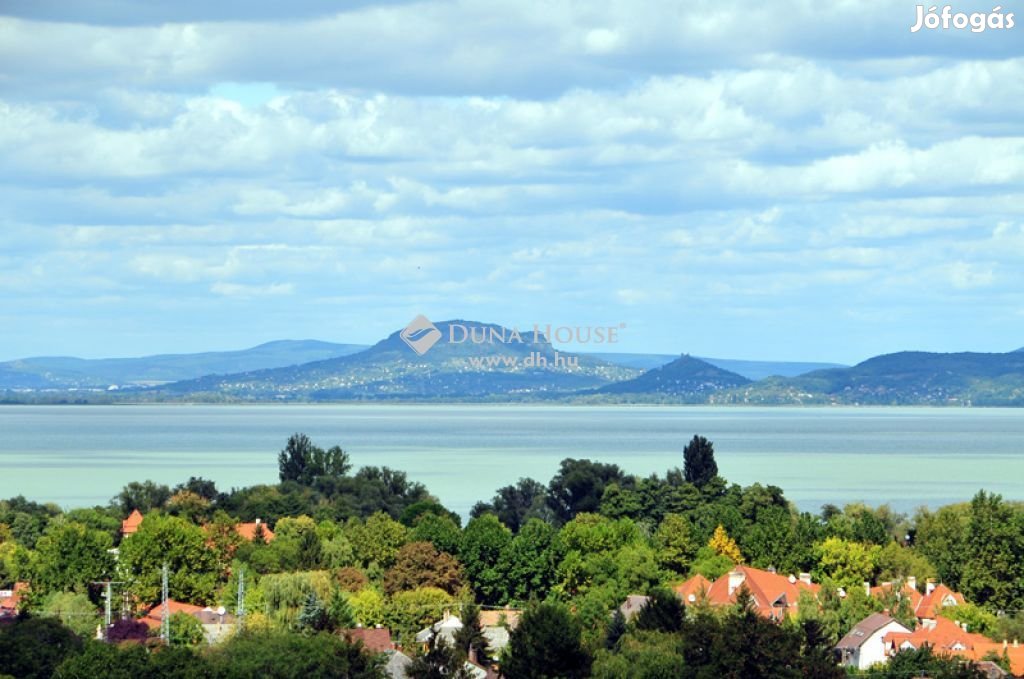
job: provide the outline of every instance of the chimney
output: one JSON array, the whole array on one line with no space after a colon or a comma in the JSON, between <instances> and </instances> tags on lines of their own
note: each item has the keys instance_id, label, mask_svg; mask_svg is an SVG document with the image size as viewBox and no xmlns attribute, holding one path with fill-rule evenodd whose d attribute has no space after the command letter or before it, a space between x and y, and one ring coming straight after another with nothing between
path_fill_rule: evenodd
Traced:
<instances>
[{"instance_id":1,"label":"chimney","mask_svg":"<svg viewBox=\"0 0 1024 679\"><path fill-rule=\"evenodd\" d=\"M936 589L936 584L934 579L929 578L926 582L926 594L930 594Z\"/></svg>"},{"instance_id":2,"label":"chimney","mask_svg":"<svg viewBox=\"0 0 1024 679\"><path fill-rule=\"evenodd\" d=\"M728 594L731 595L741 586L745 579L745 572L738 570L733 570L728 575Z\"/></svg>"},{"instance_id":3,"label":"chimney","mask_svg":"<svg viewBox=\"0 0 1024 679\"><path fill-rule=\"evenodd\" d=\"M906 580L906 584L912 589L916 589L917 585L917 581L915 576L911 575L912 576L907 576Z\"/></svg>"},{"instance_id":4,"label":"chimney","mask_svg":"<svg viewBox=\"0 0 1024 679\"><path fill-rule=\"evenodd\" d=\"M805 584L808 585L812 584L811 575L810 573L802 572L799 575L799 580Z\"/></svg>"},{"instance_id":5,"label":"chimney","mask_svg":"<svg viewBox=\"0 0 1024 679\"><path fill-rule=\"evenodd\" d=\"M1015 638L1013 642L1013 648L1019 648L1019 640Z\"/></svg>"},{"instance_id":6,"label":"chimney","mask_svg":"<svg viewBox=\"0 0 1024 679\"><path fill-rule=\"evenodd\" d=\"M448 620L451 616L451 614L450 609L446 608L443 613L443 620Z\"/></svg>"},{"instance_id":7,"label":"chimney","mask_svg":"<svg viewBox=\"0 0 1024 679\"><path fill-rule=\"evenodd\" d=\"M260 525L261 521L261 520L258 516L255 520L255 525L258 526Z\"/></svg>"},{"instance_id":8,"label":"chimney","mask_svg":"<svg viewBox=\"0 0 1024 679\"><path fill-rule=\"evenodd\" d=\"M1007 650L1008 646L1008 641L1009 640L1005 639L1003 641L1003 648L1004 652Z\"/></svg>"},{"instance_id":9,"label":"chimney","mask_svg":"<svg viewBox=\"0 0 1024 679\"><path fill-rule=\"evenodd\" d=\"M863 584L864 589L866 596L870 597L871 593L871 586L869 581L864 581Z\"/></svg>"}]
</instances>

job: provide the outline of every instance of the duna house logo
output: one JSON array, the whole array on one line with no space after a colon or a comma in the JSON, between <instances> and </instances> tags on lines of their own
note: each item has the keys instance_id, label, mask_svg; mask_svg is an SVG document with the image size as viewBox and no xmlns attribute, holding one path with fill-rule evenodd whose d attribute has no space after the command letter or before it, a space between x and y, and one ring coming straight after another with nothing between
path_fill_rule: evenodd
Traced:
<instances>
[{"instance_id":1,"label":"duna house logo","mask_svg":"<svg viewBox=\"0 0 1024 679\"><path fill-rule=\"evenodd\" d=\"M400 332L401 339L414 351L421 356L427 353L442 337L441 331L424 315L418 315L407 327Z\"/></svg>"}]
</instances>

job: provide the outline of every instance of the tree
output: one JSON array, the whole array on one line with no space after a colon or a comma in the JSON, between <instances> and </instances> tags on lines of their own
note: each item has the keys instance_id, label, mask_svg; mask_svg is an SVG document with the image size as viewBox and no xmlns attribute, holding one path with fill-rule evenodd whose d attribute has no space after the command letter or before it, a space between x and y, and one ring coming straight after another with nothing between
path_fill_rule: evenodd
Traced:
<instances>
[{"instance_id":1,"label":"tree","mask_svg":"<svg viewBox=\"0 0 1024 679\"><path fill-rule=\"evenodd\" d=\"M392 597L387 607L385 616L387 625L398 633L399 638L404 639L412 638L416 632L436 622L454 603L453 597L442 590L430 586L416 589L399 592Z\"/></svg>"},{"instance_id":2,"label":"tree","mask_svg":"<svg viewBox=\"0 0 1024 679\"><path fill-rule=\"evenodd\" d=\"M152 510L162 508L171 497L171 492L168 486L148 480L144 482L132 482L126 485L122 490L112 501L119 509L122 516L126 516L136 509L145 514Z\"/></svg>"},{"instance_id":3,"label":"tree","mask_svg":"<svg viewBox=\"0 0 1024 679\"><path fill-rule=\"evenodd\" d=\"M195 617L183 612L178 612L171 615L169 621L170 641L172 645L179 646L196 646L205 642L205 638L204 630L201 622Z\"/></svg>"},{"instance_id":4,"label":"tree","mask_svg":"<svg viewBox=\"0 0 1024 679\"><path fill-rule=\"evenodd\" d=\"M45 616L57 618L67 627L83 638L88 638L95 634L95 630L101 619L97 608L85 593L61 592L54 592L43 599L39 610Z\"/></svg>"},{"instance_id":5,"label":"tree","mask_svg":"<svg viewBox=\"0 0 1024 679\"><path fill-rule=\"evenodd\" d=\"M385 600L382 594L372 587L366 587L346 597L352 610L353 616L357 624L369 627L386 623Z\"/></svg>"},{"instance_id":6,"label":"tree","mask_svg":"<svg viewBox=\"0 0 1024 679\"><path fill-rule=\"evenodd\" d=\"M218 575L216 556L207 544L207 537L202 529L180 518L151 513L141 525L138 531L123 540L120 547L119 567L131 584L131 591L145 603L156 603L159 599L163 565L168 565L170 596L177 600L198 604L212 603Z\"/></svg>"},{"instance_id":7,"label":"tree","mask_svg":"<svg viewBox=\"0 0 1024 679\"><path fill-rule=\"evenodd\" d=\"M667 632L677 632L682 629L684 617L684 605L680 598L671 590L656 588L651 592L647 601L638 612L635 622L637 629Z\"/></svg>"},{"instance_id":8,"label":"tree","mask_svg":"<svg viewBox=\"0 0 1024 679\"><path fill-rule=\"evenodd\" d=\"M351 643L337 635L323 634L301 635L284 632L269 632L258 634L245 633L234 636L225 643L214 647L205 655L211 667L206 675L223 679L248 679L252 677L273 677L277 679L327 679L337 677L349 679L380 679L384 660L382 656L375 657L363 651L360 645Z\"/></svg>"},{"instance_id":9,"label":"tree","mask_svg":"<svg viewBox=\"0 0 1024 679\"><path fill-rule=\"evenodd\" d=\"M384 574L384 591L389 594L420 587L436 587L454 595L462 586L463 575L461 566L457 560L449 554L438 551L430 542L411 542L403 546L398 552L394 566Z\"/></svg>"},{"instance_id":10,"label":"tree","mask_svg":"<svg viewBox=\"0 0 1024 679\"><path fill-rule=\"evenodd\" d=\"M64 591L87 592L90 583L112 573L115 559L107 551L114 545L110 535L102 531L90 529L79 523L54 520L37 542L36 572L32 582L33 589L40 593Z\"/></svg>"},{"instance_id":11,"label":"tree","mask_svg":"<svg viewBox=\"0 0 1024 679\"><path fill-rule=\"evenodd\" d=\"M327 628L329 621L329 615L327 610L323 603L317 595L315 591L310 591L297 618L298 628L306 632L315 632L322 631Z\"/></svg>"},{"instance_id":12,"label":"tree","mask_svg":"<svg viewBox=\"0 0 1024 679\"><path fill-rule=\"evenodd\" d=\"M558 472L551 480L548 487L548 505L560 522L567 522L581 512L595 512L599 510L605 487L611 483L623 483L627 477L617 465L567 458L562 461Z\"/></svg>"},{"instance_id":13,"label":"tree","mask_svg":"<svg viewBox=\"0 0 1024 679\"><path fill-rule=\"evenodd\" d=\"M743 557L736 542L729 535L721 524L716 529L707 546L717 554L726 557L734 564L739 564L743 563Z\"/></svg>"},{"instance_id":14,"label":"tree","mask_svg":"<svg viewBox=\"0 0 1024 679\"><path fill-rule=\"evenodd\" d=\"M478 503L472 513L473 517L479 516L485 513L494 513L502 523L516 534L529 518L542 518L547 515L546 504L547 488L539 482L530 478L520 478L516 484L503 487L497 490L490 503Z\"/></svg>"},{"instance_id":15,"label":"tree","mask_svg":"<svg viewBox=\"0 0 1024 679\"><path fill-rule=\"evenodd\" d=\"M683 452L684 462L684 472L685 480L698 488L702 488L718 474L718 467L714 457L713 444L703 436L695 435L685 447Z\"/></svg>"},{"instance_id":16,"label":"tree","mask_svg":"<svg viewBox=\"0 0 1024 679\"><path fill-rule=\"evenodd\" d=\"M434 635L429 644L427 652L414 658L412 662L405 668L405 675L411 679L472 679L473 675L465 667L465 654L449 643L440 635Z\"/></svg>"},{"instance_id":17,"label":"tree","mask_svg":"<svg viewBox=\"0 0 1024 679\"><path fill-rule=\"evenodd\" d=\"M405 543L407 536L407 528L383 512L377 512L368 518L365 523L351 521L346 526L346 532L353 546L357 560L364 566L375 564L381 568L388 568L393 565L400 547Z\"/></svg>"},{"instance_id":18,"label":"tree","mask_svg":"<svg viewBox=\"0 0 1024 679\"><path fill-rule=\"evenodd\" d=\"M564 605L556 603L533 603L525 609L518 625L511 633L509 643L502 661L503 675L509 679L575 679L590 676L591 658L581 644L581 626Z\"/></svg>"},{"instance_id":19,"label":"tree","mask_svg":"<svg viewBox=\"0 0 1024 679\"><path fill-rule=\"evenodd\" d=\"M488 514L473 519L468 523L463 535L463 542L459 557L464 566L466 574L479 600L486 604L498 604L504 596L505 584L497 565L503 553L509 546L512 540L511 532L493 515Z\"/></svg>"},{"instance_id":20,"label":"tree","mask_svg":"<svg viewBox=\"0 0 1024 679\"><path fill-rule=\"evenodd\" d=\"M830 537L815 547L818 565L814 572L818 581L828 579L837 586L850 589L862 586L863 582L871 579L880 550L879 546L848 541L835 537Z\"/></svg>"},{"instance_id":21,"label":"tree","mask_svg":"<svg viewBox=\"0 0 1024 679\"><path fill-rule=\"evenodd\" d=\"M532 598L544 599L557 580L556 574L558 565L564 555L564 549L556 531L551 525L535 518L531 518L520 529L507 548L502 551L496 568L504 584L505 598L510 601L524 602Z\"/></svg>"},{"instance_id":22,"label":"tree","mask_svg":"<svg viewBox=\"0 0 1024 679\"><path fill-rule=\"evenodd\" d=\"M986 676L973 664L956 657L936 654L930 645L926 645L919 649L909 649L898 652L884 665L877 665L868 672L868 676L883 679L896 679L915 676L926 676L932 679L982 679Z\"/></svg>"},{"instance_id":23,"label":"tree","mask_svg":"<svg viewBox=\"0 0 1024 679\"><path fill-rule=\"evenodd\" d=\"M1018 609L1024 607L1024 512L1015 510L1002 501L1002 496L980 491L971 501L968 533L971 537L967 543L961 585L961 590L967 599L995 610Z\"/></svg>"},{"instance_id":24,"label":"tree","mask_svg":"<svg viewBox=\"0 0 1024 679\"><path fill-rule=\"evenodd\" d=\"M72 631L65 627L57 620L50 618L21 618L7 624L0 625L0 674L8 674L21 679L49 679L54 673L57 666L66 658L77 654L81 648L82 642Z\"/></svg>"},{"instance_id":25,"label":"tree","mask_svg":"<svg viewBox=\"0 0 1024 679\"><path fill-rule=\"evenodd\" d=\"M611 650L616 648L620 639L627 633L627 623L624 615L620 609L616 608L609 623L606 633L605 644L605 648Z\"/></svg>"},{"instance_id":26,"label":"tree","mask_svg":"<svg viewBox=\"0 0 1024 679\"><path fill-rule=\"evenodd\" d=\"M487 639L484 635L479 615L479 607L474 604L469 604L462 610L461 618L463 625L462 629L457 630L454 636L455 648L468 654L478 665L485 666L490 665L492 661L489 655Z\"/></svg>"},{"instance_id":27,"label":"tree","mask_svg":"<svg viewBox=\"0 0 1024 679\"><path fill-rule=\"evenodd\" d=\"M665 516L654 535L654 541L658 554L659 565L680 574L685 574L689 569L699 547L694 535L693 526L687 518L678 514L669 514Z\"/></svg>"},{"instance_id":28,"label":"tree","mask_svg":"<svg viewBox=\"0 0 1024 679\"><path fill-rule=\"evenodd\" d=\"M326 451L314 445L306 434L297 433L289 437L285 447L278 455L280 481L293 481L306 486L312 485L320 477L338 478L343 477L351 470L348 454L336 445Z\"/></svg>"},{"instance_id":29,"label":"tree","mask_svg":"<svg viewBox=\"0 0 1024 679\"><path fill-rule=\"evenodd\" d=\"M455 555L459 553L462 541L462 534L458 525L450 516L442 516L430 512L420 515L415 521L409 536L410 541L426 541L431 543L440 551Z\"/></svg>"}]
</instances>

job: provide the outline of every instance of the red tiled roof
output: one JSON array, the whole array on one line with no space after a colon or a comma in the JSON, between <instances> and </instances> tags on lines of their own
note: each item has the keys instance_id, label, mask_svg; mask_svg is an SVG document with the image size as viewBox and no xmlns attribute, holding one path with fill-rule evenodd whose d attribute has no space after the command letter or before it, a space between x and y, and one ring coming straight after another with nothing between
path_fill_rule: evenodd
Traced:
<instances>
[{"instance_id":1,"label":"red tiled roof","mask_svg":"<svg viewBox=\"0 0 1024 679\"><path fill-rule=\"evenodd\" d=\"M931 645L935 650L950 651L966 649L972 649L979 645L991 644L990 640L982 635L964 630L953 621L940 617L935 622L920 626L910 633L893 632L886 635L882 640L891 651L895 652L906 645L918 649L925 645Z\"/></svg>"},{"instance_id":2,"label":"red tiled roof","mask_svg":"<svg viewBox=\"0 0 1024 679\"><path fill-rule=\"evenodd\" d=\"M962 605L966 602L963 595L953 591L945 585L940 584L935 587L933 591L925 595L920 601L915 610L916 617L920 619L936 619L942 607L949 605Z\"/></svg>"},{"instance_id":3,"label":"red tiled roof","mask_svg":"<svg viewBox=\"0 0 1024 679\"><path fill-rule=\"evenodd\" d=\"M795 613L798 607L798 600L801 593L806 591L816 596L821 585L807 583L793 576L786 576L746 566L738 566L729 573L715 580L708 589L707 600L711 605L724 606L735 602L737 593L744 585L750 591L757 611L767 617L778 619Z\"/></svg>"},{"instance_id":4,"label":"red tiled roof","mask_svg":"<svg viewBox=\"0 0 1024 679\"><path fill-rule=\"evenodd\" d=\"M923 596L917 589L904 582L899 591L900 595L908 597L910 604L912 610L917 611L922 600ZM892 591L895 583L891 582L885 582L878 586L870 588L870 596L874 598L882 598Z\"/></svg>"},{"instance_id":5,"label":"red tiled roof","mask_svg":"<svg viewBox=\"0 0 1024 679\"><path fill-rule=\"evenodd\" d=\"M992 653L1001 658L1005 654L1009 660L1011 673L1016 676L1024 676L1024 646L1018 642L1016 647L1011 643L1007 644L1005 648L1003 643L989 642L985 644L979 643L969 650L952 652L952 655L960 656L977 661L982 660L987 654Z\"/></svg>"},{"instance_id":6,"label":"red tiled roof","mask_svg":"<svg viewBox=\"0 0 1024 679\"><path fill-rule=\"evenodd\" d=\"M122 521L121 531L123 535L129 535L135 533L138 529L144 518L138 509L134 509L127 518Z\"/></svg>"},{"instance_id":7,"label":"red tiled roof","mask_svg":"<svg viewBox=\"0 0 1024 679\"><path fill-rule=\"evenodd\" d=\"M29 587L27 582L16 582L11 590L11 595L0 598L0 609L7 613L15 613L19 605L22 593L28 591Z\"/></svg>"},{"instance_id":8,"label":"red tiled roof","mask_svg":"<svg viewBox=\"0 0 1024 679\"><path fill-rule=\"evenodd\" d=\"M394 650L394 644L391 638L390 630L387 628L355 628L343 630L340 633L352 643L360 641L367 650L373 653L383 653L387 651Z\"/></svg>"},{"instance_id":9,"label":"red tiled roof","mask_svg":"<svg viewBox=\"0 0 1024 679\"><path fill-rule=\"evenodd\" d=\"M244 539L251 542L255 539L257 532L257 526L261 527L264 535L265 542L271 542L275 537L273 532L268 525L257 520L256 522L244 523L236 524L236 532Z\"/></svg>"},{"instance_id":10,"label":"red tiled roof","mask_svg":"<svg viewBox=\"0 0 1024 679\"><path fill-rule=\"evenodd\" d=\"M707 594L711 586L712 582L702 575L698 574L673 588L679 597L687 604L694 603Z\"/></svg>"},{"instance_id":11,"label":"red tiled roof","mask_svg":"<svg viewBox=\"0 0 1024 679\"><path fill-rule=\"evenodd\" d=\"M158 603L148 610L141 619L146 625L152 629L160 627L162 619L163 609L163 603ZM204 607L176 601L169 599L168 604L169 615L173 615L176 613L185 613L189 615L194 615L204 610Z\"/></svg>"}]
</instances>

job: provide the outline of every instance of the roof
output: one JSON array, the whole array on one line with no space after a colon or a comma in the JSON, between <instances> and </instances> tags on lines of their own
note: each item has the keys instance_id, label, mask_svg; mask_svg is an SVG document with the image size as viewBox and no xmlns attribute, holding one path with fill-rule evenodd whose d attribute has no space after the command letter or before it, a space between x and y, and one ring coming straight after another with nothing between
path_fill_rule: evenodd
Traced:
<instances>
[{"instance_id":1,"label":"roof","mask_svg":"<svg viewBox=\"0 0 1024 679\"><path fill-rule=\"evenodd\" d=\"M964 595L953 591L945 585L940 584L935 587L933 591L923 596L915 610L916 617L920 619L935 619L942 607L949 605L963 605L965 601Z\"/></svg>"},{"instance_id":2,"label":"roof","mask_svg":"<svg viewBox=\"0 0 1024 679\"><path fill-rule=\"evenodd\" d=\"M707 590L707 601L713 605L720 606L730 605L735 602L737 593L744 585L752 596L757 611L763 615L777 619L796 613L800 593L807 592L816 596L820 589L820 585L806 582L791 575L785 576L772 572L745 566L737 566L729 573L715 580Z\"/></svg>"},{"instance_id":3,"label":"roof","mask_svg":"<svg viewBox=\"0 0 1024 679\"><path fill-rule=\"evenodd\" d=\"M620 606L619 610L627 621L631 620L646 605L649 600L649 596L639 595L629 595Z\"/></svg>"},{"instance_id":4,"label":"roof","mask_svg":"<svg viewBox=\"0 0 1024 679\"><path fill-rule=\"evenodd\" d=\"M504 609L484 610L479 612L479 620L482 627L489 627L506 626L513 631L518 625L522 611L517 609L505 608Z\"/></svg>"},{"instance_id":5,"label":"roof","mask_svg":"<svg viewBox=\"0 0 1024 679\"><path fill-rule=\"evenodd\" d=\"M369 651L373 653L384 653L395 648L391 636L390 629L382 627L380 628L355 628L342 630L341 634L352 643L360 642Z\"/></svg>"},{"instance_id":6,"label":"roof","mask_svg":"<svg viewBox=\"0 0 1024 679\"><path fill-rule=\"evenodd\" d=\"M204 625L235 624L235 616L229 613L225 613L222 615L208 606L200 611L192 614L195 617Z\"/></svg>"},{"instance_id":7,"label":"roof","mask_svg":"<svg viewBox=\"0 0 1024 679\"><path fill-rule=\"evenodd\" d=\"M152 629L157 628L161 625L163 609L163 603L158 603L149 609L141 619L146 625ZM194 615L199 612L203 611L203 607L177 601L169 599L167 603L169 612L172 616L176 613L185 613L189 615Z\"/></svg>"},{"instance_id":8,"label":"roof","mask_svg":"<svg viewBox=\"0 0 1024 679\"><path fill-rule=\"evenodd\" d=\"M912 632L905 633L897 632L891 632L885 635L884 642L892 651L909 646L918 649L925 645L931 645L935 650L950 651L972 649L980 645L991 645L991 641L985 636L964 630L953 621L940 617L932 623L920 626Z\"/></svg>"},{"instance_id":9,"label":"roof","mask_svg":"<svg viewBox=\"0 0 1024 679\"><path fill-rule=\"evenodd\" d=\"M273 532L267 524L257 519L255 522L241 523L236 524L235 529L238 534L244 539L251 542L255 539L257 532L257 526L261 527L264 535L264 542L271 542L275 537Z\"/></svg>"},{"instance_id":10,"label":"roof","mask_svg":"<svg viewBox=\"0 0 1024 679\"><path fill-rule=\"evenodd\" d=\"M707 593L712 583L707 578L700 574L698 574L673 588L679 597L687 604L695 603Z\"/></svg>"},{"instance_id":11,"label":"roof","mask_svg":"<svg viewBox=\"0 0 1024 679\"><path fill-rule=\"evenodd\" d=\"M423 629L418 632L415 637L416 642L428 643L436 633L449 642L453 641L455 633L463 627L463 624L457 616L451 615L447 615L442 620L435 622L432 626Z\"/></svg>"},{"instance_id":12,"label":"roof","mask_svg":"<svg viewBox=\"0 0 1024 679\"><path fill-rule=\"evenodd\" d=\"M144 518L138 509L134 509L127 518L122 521L121 529L122 535L129 535L135 533L143 521Z\"/></svg>"},{"instance_id":13,"label":"roof","mask_svg":"<svg viewBox=\"0 0 1024 679\"><path fill-rule=\"evenodd\" d=\"M888 625L896 622L901 630L909 634L909 630L889 616L881 613L874 613L862 620L842 638L836 646L837 649L856 649L860 647L874 634Z\"/></svg>"},{"instance_id":14,"label":"roof","mask_svg":"<svg viewBox=\"0 0 1024 679\"><path fill-rule=\"evenodd\" d=\"M916 588L912 587L907 583L903 582L901 587L898 591L901 597L906 596L909 600L911 608L916 612L920 606L923 596ZM869 593L872 598L883 598L886 594L891 593L895 585L893 582L885 582L877 586L871 587Z\"/></svg>"},{"instance_id":15,"label":"roof","mask_svg":"<svg viewBox=\"0 0 1024 679\"><path fill-rule=\"evenodd\" d=\"M384 668L385 674L391 679L408 679L407 668L413 662L411 658L400 651L388 652L388 660Z\"/></svg>"},{"instance_id":16,"label":"roof","mask_svg":"<svg viewBox=\"0 0 1024 679\"><path fill-rule=\"evenodd\" d=\"M987 643L976 643L973 648L958 652L952 654L975 660L980 660L989 653L993 653L1000 657L1005 654L1010 662L1011 673L1016 676L1024 676L1024 646L1018 642L1015 647L1012 642L1007 644L988 641ZM989 676L994 676L990 672Z\"/></svg>"},{"instance_id":17,"label":"roof","mask_svg":"<svg viewBox=\"0 0 1024 679\"><path fill-rule=\"evenodd\" d=\"M0 612L7 614L16 613L20 602L22 593L27 592L29 588L28 582L16 582L11 590L4 590L2 596L0 596Z\"/></svg>"}]
</instances>

